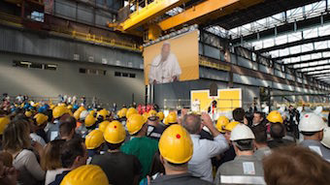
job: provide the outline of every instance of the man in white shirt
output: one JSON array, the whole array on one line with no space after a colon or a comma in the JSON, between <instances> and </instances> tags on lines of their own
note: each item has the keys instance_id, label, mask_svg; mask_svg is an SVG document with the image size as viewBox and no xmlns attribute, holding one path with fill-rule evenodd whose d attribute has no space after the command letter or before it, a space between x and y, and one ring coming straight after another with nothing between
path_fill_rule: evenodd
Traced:
<instances>
[{"instance_id":1,"label":"man in white shirt","mask_svg":"<svg viewBox=\"0 0 330 185\"><path fill-rule=\"evenodd\" d=\"M176 57L173 53L170 52L170 43L168 42L164 42L161 50L161 54L157 55L152 61L149 73L149 83L152 84L156 84L167 83L177 81L179 81L179 78L182 72L179 64Z\"/></svg>"},{"instance_id":2,"label":"man in white shirt","mask_svg":"<svg viewBox=\"0 0 330 185\"><path fill-rule=\"evenodd\" d=\"M213 182L211 158L220 154L226 151L229 147L227 142L223 135L216 129L210 117L207 113L204 113L200 116L195 114L191 114L185 115L183 119L182 126L185 127L190 134L193 142L193 158L189 161L188 166L189 172L193 175L199 177L204 180L211 182ZM200 133L203 127L204 125L209 129L211 133L215 140L200 139Z\"/></svg>"}]
</instances>

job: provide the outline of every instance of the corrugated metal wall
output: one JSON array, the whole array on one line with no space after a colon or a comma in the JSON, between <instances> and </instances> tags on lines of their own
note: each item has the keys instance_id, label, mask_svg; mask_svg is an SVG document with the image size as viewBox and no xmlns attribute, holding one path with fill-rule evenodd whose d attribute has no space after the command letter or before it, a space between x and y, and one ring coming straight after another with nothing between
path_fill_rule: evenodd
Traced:
<instances>
[{"instance_id":1,"label":"corrugated metal wall","mask_svg":"<svg viewBox=\"0 0 330 185\"><path fill-rule=\"evenodd\" d=\"M144 103L144 90L143 71L141 70L126 69L99 64L95 64L84 62L68 62L63 60L16 54L11 54L0 52L0 94L7 92L11 95L26 94L30 96L56 97L60 94L65 94L71 96L75 95L80 96L92 97L94 96L102 100L103 103L111 103L115 102L120 105L125 104L130 104L133 92L137 103ZM13 67L13 60L21 60L46 64L55 64L59 66L56 71L38 69L34 69L17 67ZM99 75L79 73L79 68L96 69L106 70L106 75ZM136 74L136 78L121 77L117 77L114 75L115 71L121 72L132 73Z\"/></svg>"},{"instance_id":2,"label":"corrugated metal wall","mask_svg":"<svg viewBox=\"0 0 330 185\"><path fill-rule=\"evenodd\" d=\"M59 37L55 37L48 35L38 35L33 33L27 32L23 32L19 30L2 27L0 29L0 51L5 51L49 57L68 60L78 59L74 57L77 56L79 61L86 61L106 64L132 68L143 69L143 63L142 58L140 53L131 52L113 48L96 45L89 44L68 39L64 39Z\"/></svg>"}]
</instances>

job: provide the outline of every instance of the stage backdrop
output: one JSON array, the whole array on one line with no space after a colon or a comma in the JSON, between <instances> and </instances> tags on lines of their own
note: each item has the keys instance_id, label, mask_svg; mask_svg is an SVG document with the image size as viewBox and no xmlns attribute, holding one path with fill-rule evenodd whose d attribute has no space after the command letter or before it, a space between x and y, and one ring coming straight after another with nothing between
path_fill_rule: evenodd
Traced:
<instances>
[{"instance_id":1,"label":"stage backdrop","mask_svg":"<svg viewBox=\"0 0 330 185\"><path fill-rule=\"evenodd\" d=\"M191 103L195 101L199 101L200 103L200 111L207 111L209 106L210 106L212 101L215 100L217 101L217 111L231 111L236 108L241 107L242 107L242 90L240 89L219 89L218 92L218 96L210 96L209 94L210 90L192 90L191 93Z\"/></svg>"},{"instance_id":2,"label":"stage backdrop","mask_svg":"<svg viewBox=\"0 0 330 185\"><path fill-rule=\"evenodd\" d=\"M191 32L166 40L144 48L143 56L144 58L144 65L145 85L153 83L159 84L164 83L169 83L175 81L174 79L179 81L183 81L199 79L199 53L198 42L199 34L198 30L196 30ZM170 51L168 57L161 57L165 56L160 53L167 53L163 51L165 50Z\"/></svg>"}]
</instances>

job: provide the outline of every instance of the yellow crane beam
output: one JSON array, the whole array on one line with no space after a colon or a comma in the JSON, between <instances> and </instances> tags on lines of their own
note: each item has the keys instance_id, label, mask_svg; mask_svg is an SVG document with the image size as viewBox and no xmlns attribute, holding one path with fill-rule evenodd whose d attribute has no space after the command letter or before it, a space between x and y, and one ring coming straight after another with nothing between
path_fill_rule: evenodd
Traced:
<instances>
[{"instance_id":1,"label":"yellow crane beam","mask_svg":"<svg viewBox=\"0 0 330 185\"><path fill-rule=\"evenodd\" d=\"M156 0L154 1L143 8L137 10L131 14L130 14L128 19L119 25L119 29L123 31L128 31L136 28L144 24L150 20L165 13L166 12L190 0Z\"/></svg>"},{"instance_id":2,"label":"yellow crane beam","mask_svg":"<svg viewBox=\"0 0 330 185\"><path fill-rule=\"evenodd\" d=\"M265 0L208 0L188 9L183 12L176 15L161 22L157 24L161 29L165 31L178 26L181 25L192 22L197 23L210 20L211 19L215 19L220 17L231 13L240 9L243 9L256 4L263 2Z\"/></svg>"}]
</instances>

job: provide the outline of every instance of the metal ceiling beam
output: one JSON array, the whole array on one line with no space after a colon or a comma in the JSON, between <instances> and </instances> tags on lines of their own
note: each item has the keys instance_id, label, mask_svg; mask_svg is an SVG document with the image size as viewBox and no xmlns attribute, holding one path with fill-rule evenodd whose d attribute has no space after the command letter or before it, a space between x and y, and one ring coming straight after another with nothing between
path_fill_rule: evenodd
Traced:
<instances>
[{"instance_id":1,"label":"metal ceiling beam","mask_svg":"<svg viewBox=\"0 0 330 185\"><path fill-rule=\"evenodd\" d=\"M299 7L316 2L318 2L318 0L289 0L291 1L285 0L265 0L265 2L246 9L238 12L233 12L233 13L215 20L207 22L203 25L218 25L228 30L229 30L236 27L244 25L248 23L253 22L266 17L288 10Z\"/></svg>"},{"instance_id":2,"label":"metal ceiling beam","mask_svg":"<svg viewBox=\"0 0 330 185\"><path fill-rule=\"evenodd\" d=\"M221 0L223 1L215 0L207 0L203 2L186 10L159 23L158 24L161 29L165 31L180 25L185 24L191 21L195 20L220 9L224 9L225 10L218 14L220 15L223 14L226 14L226 10L225 8L231 5L236 4L240 5L242 0L241 1L237 0ZM254 3L256 1L250 1Z\"/></svg>"},{"instance_id":3,"label":"metal ceiling beam","mask_svg":"<svg viewBox=\"0 0 330 185\"><path fill-rule=\"evenodd\" d=\"M293 66L292 69L299 70L307 68L316 67L329 66L330 66L330 63L326 63L328 64L322 64L307 66L295 68Z\"/></svg>"},{"instance_id":4,"label":"metal ceiling beam","mask_svg":"<svg viewBox=\"0 0 330 185\"><path fill-rule=\"evenodd\" d=\"M305 72L306 75L312 77L320 75L325 75L330 74L330 71L326 71L328 72L317 73L313 74L306 74ZM311 70L310 72L312 72Z\"/></svg>"},{"instance_id":5,"label":"metal ceiling beam","mask_svg":"<svg viewBox=\"0 0 330 185\"><path fill-rule=\"evenodd\" d=\"M188 1L189 0L157 0L159 1L154 1L142 8L137 10L129 15L129 18L123 22L119 25L120 30L126 31L134 29L149 21L150 20L154 19L158 16L162 15L173 8L181 5Z\"/></svg>"},{"instance_id":6,"label":"metal ceiling beam","mask_svg":"<svg viewBox=\"0 0 330 185\"><path fill-rule=\"evenodd\" d=\"M324 57L320 58L314 59L302 61L291 63L287 63L283 64L289 67L290 67L294 65L299 64L311 63L319 61L328 60L330 59L330 57L328 57L322 58Z\"/></svg>"},{"instance_id":7,"label":"metal ceiling beam","mask_svg":"<svg viewBox=\"0 0 330 185\"><path fill-rule=\"evenodd\" d=\"M325 52L330 51L330 48L327 48L323 49L315 50L304 52L293 54L283 56L279 57L277 57L271 58L274 60L281 60L285 58L289 58L296 57L303 55L311 54L316 53Z\"/></svg>"},{"instance_id":8,"label":"metal ceiling beam","mask_svg":"<svg viewBox=\"0 0 330 185\"><path fill-rule=\"evenodd\" d=\"M303 73L316 72L328 70L330 70L330 68L327 68L323 69L316 69L308 71L299 71ZM330 72L329 71L329 73L330 73Z\"/></svg>"},{"instance_id":9,"label":"metal ceiling beam","mask_svg":"<svg viewBox=\"0 0 330 185\"><path fill-rule=\"evenodd\" d=\"M328 74L315 75L314 78L318 78L316 79L323 78L330 77L330 73Z\"/></svg>"},{"instance_id":10,"label":"metal ceiling beam","mask_svg":"<svg viewBox=\"0 0 330 185\"><path fill-rule=\"evenodd\" d=\"M305 44L310 43L317 42L321 41L330 40L330 35L326 36L316 37L314 38L304 39L296 41L283 44L261 49L259 50L255 50L261 53L277 50L286 48L296 46Z\"/></svg>"},{"instance_id":11,"label":"metal ceiling beam","mask_svg":"<svg viewBox=\"0 0 330 185\"><path fill-rule=\"evenodd\" d=\"M330 14L325 14L320 16L309 18L295 22L287 23L282 25L276 26L276 31L277 35L290 33L294 31L294 26L296 26L297 30L301 30L312 26L316 26L321 24L321 19L323 20L323 24L329 22L330 22ZM260 39L272 36L274 36L274 27L273 27L266 30L260 31L256 33L255 32L250 34L251 35L246 35L240 38L233 39L232 42L235 43L240 43L242 38L244 42L249 42L257 40L258 38Z\"/></svg>"}]
</instances>

